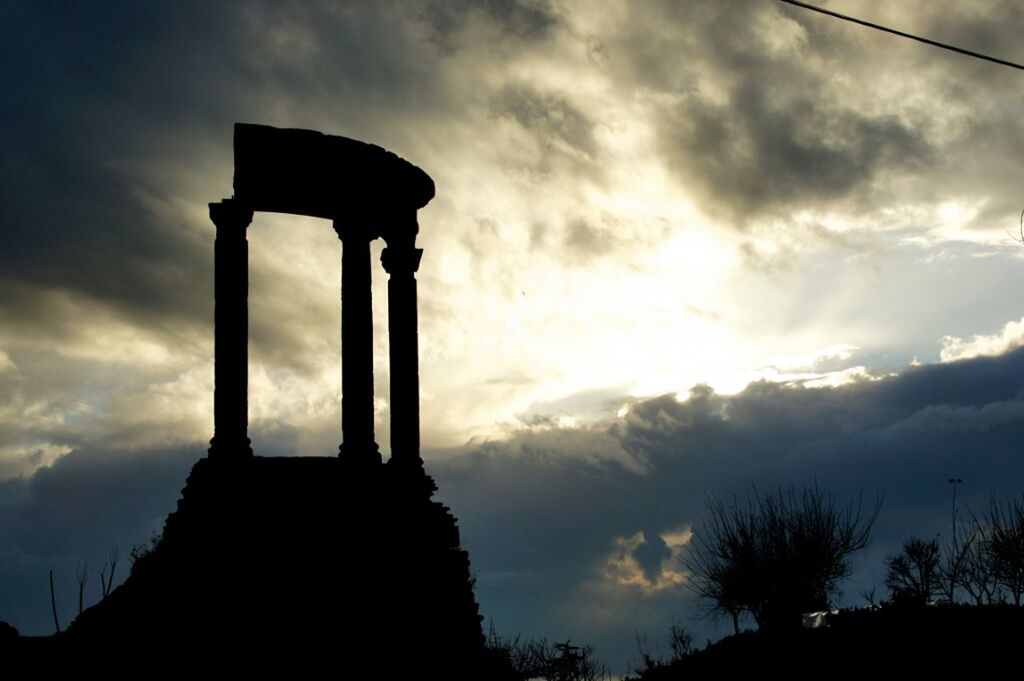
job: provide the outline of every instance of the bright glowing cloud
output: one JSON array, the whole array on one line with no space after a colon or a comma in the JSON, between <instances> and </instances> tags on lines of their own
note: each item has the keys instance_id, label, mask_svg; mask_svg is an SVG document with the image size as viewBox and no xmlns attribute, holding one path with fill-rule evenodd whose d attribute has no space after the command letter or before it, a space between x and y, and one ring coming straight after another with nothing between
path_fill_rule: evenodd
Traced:
<instances>
[{"instance_id":1,"label":"bright glowing cloud","mask_svg":"<svg viewBox=\"0 0 1024 681\"><path fill-rule=\"evenodd\" d=\"M954 361L982 356L992 356L1002 354L1024 345L1024 317L1019 321L1013 321L1007 322L999 333L989 335L977 334L968 339L952 336L943 336L942 341L941 360L945 362Z\"/></svg>"},{"instance_id":2,"label":"bright glowing cloud","mask_svg":"<svg viewBox=\"0 0 1024 681\"><path fill-rule=\"evenodd\" d=\"M664 533L648 539L642 530L628 537L615 537L614 542L614 551L607 559L603 569L603 577L616 586L634 588L647 597L666 590L676 589L685 585L688 577L680 561L682 551L692 538L693 533L691 528L685 526L677 530ZM637 554L652 547L656 557L646 559L647 565L642 564Z\"/></svg>"}]
</instances>

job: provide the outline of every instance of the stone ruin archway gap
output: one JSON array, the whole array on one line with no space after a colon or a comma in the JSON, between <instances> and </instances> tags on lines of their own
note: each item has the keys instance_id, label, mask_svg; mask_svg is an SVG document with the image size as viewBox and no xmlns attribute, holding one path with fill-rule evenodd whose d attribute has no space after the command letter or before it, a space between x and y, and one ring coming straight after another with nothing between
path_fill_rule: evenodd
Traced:
<instances>
[{"instance_id":1,"label":"stone ruin archway gap","mask_svg":"<svg viewBox=\"0 0 1024 681\"><path fill-rule=\"evenodd\" d=\"M324 219L286 214L256 213L246 232L249 250L248 391L248 429L253 451L262 456L323 456L329 452L337 453L340 412L340 241ZM374 307L375 395L386 396L388 391L381 372L380 356L387 351L385 320L381 318L382 305ZM386 301L385 279L374 279L373 300ZM382 426L378 412L377 435L381 441ZM284 441L281 437L281 426L291 433ZM380 442L385 460L388 455L386 442ZM379 240L372 254L379 258Z\"/></svg>"}]
</instances>

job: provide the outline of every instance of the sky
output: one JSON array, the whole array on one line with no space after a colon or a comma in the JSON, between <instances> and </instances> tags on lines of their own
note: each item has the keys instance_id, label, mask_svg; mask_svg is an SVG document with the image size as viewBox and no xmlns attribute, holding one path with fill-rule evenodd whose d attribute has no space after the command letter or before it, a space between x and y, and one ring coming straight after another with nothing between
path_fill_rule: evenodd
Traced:
<instances>
[{"instance_id":1,"label":"sky","mask_svg":"<svg viewBox=\"0 0 1024 681\"><path fill-rule=\"evenodd\" d=\"M1024 246L1021 242L1022 73L869 30L768 0L310 2L7 2L0 9L0 479L0 617L27 633L49 632L47 571L54 569L65 620L70 617L75 568L85 559L96 575L113 544L125 555L159 529L212 432L212 226L206 204L231 196L233 122L317 129L382 145L423 168L436 180L437 196L420 214L419 302L422 435L426 464L456 516L473 566L482 613L499 631L590 643L611 666L622 669L644 635L655 649L674 620L711 639L726 633L725 625L702 616L679 558L702 520L707 496L816 483L844 501L885 495L874 537L840 599L846 604L884 577L884 557L909 535L931 536L949 527L951 476L960 476L964 509L1024 492L1020 437L1024 428ZM259 455L332 455L339 444L339 241L325 221L259 213L250 228L250 434ZM907 0L897 3L831 0L830 9L1018 62L1024 7L1008 0ZM386 274L374 268L377 430L383 452L388 453Z\"/></svg>"}]
</instances>

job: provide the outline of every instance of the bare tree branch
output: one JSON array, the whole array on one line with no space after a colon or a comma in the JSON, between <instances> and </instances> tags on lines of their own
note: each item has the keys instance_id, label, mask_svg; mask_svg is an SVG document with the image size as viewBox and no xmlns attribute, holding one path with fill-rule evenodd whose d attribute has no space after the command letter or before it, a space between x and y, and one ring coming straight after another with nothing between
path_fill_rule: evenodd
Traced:
<instances>
[{"instance_id":1,"label":"bare tree branch","mask_svg":"<svg viewBox=\"0 0 1024 681\"><path fill-rule=\"evenodd\" d=\"M76 576L78 583L78 614L81 615L84 609L84 591L88 576L88 571L87 562L83 560L81 569L77 571Z\"/></svg>"},{"instance_id":2,"label":"bare tree branch","mask_svg":"<svg viewBox=\"0 0 1024 681\"><path fill-rule=\"evenodd\" d=\"M110 594L114 581L114 577L119 555L117 545L110 547L108 560L101 572L100 576L101 580L101 591L103 599ZM105 573L108 566L110 570L109 577Z\"/></svg>"},{"instance_id":3,"label":"bare tree branch","mask_svg":"<svg viewBox=\"0 0 1024 681\"><path fill-rule=\"evenodd\" d=\"M56 633L60 633L61 629L58 617L57 610L53 574L52 568L49 572L49 581L52 612Z\"/></svg>"}]
</instances>

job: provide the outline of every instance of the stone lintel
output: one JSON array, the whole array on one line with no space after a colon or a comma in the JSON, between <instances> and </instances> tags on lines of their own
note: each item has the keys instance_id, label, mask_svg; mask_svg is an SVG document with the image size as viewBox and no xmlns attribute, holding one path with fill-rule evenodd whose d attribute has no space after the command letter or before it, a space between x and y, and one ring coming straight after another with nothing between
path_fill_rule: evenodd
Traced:
<instances>
[{"instance_id":1,"label":"stone lintel","mask_svg":"<svg viewBox=\"0 0 1024 681\"><path fill-rule=\"evenodd\" d=\"M234 198L252 210L287 213L342 220L351 215L381 216L392 213L409 214L424 206L434 197L434 182L423 170L381 147L352 139L308 130L275 128L270 126L236 123L234 134L235 173L234 178Z\"/></svg>"}]
</instances>

